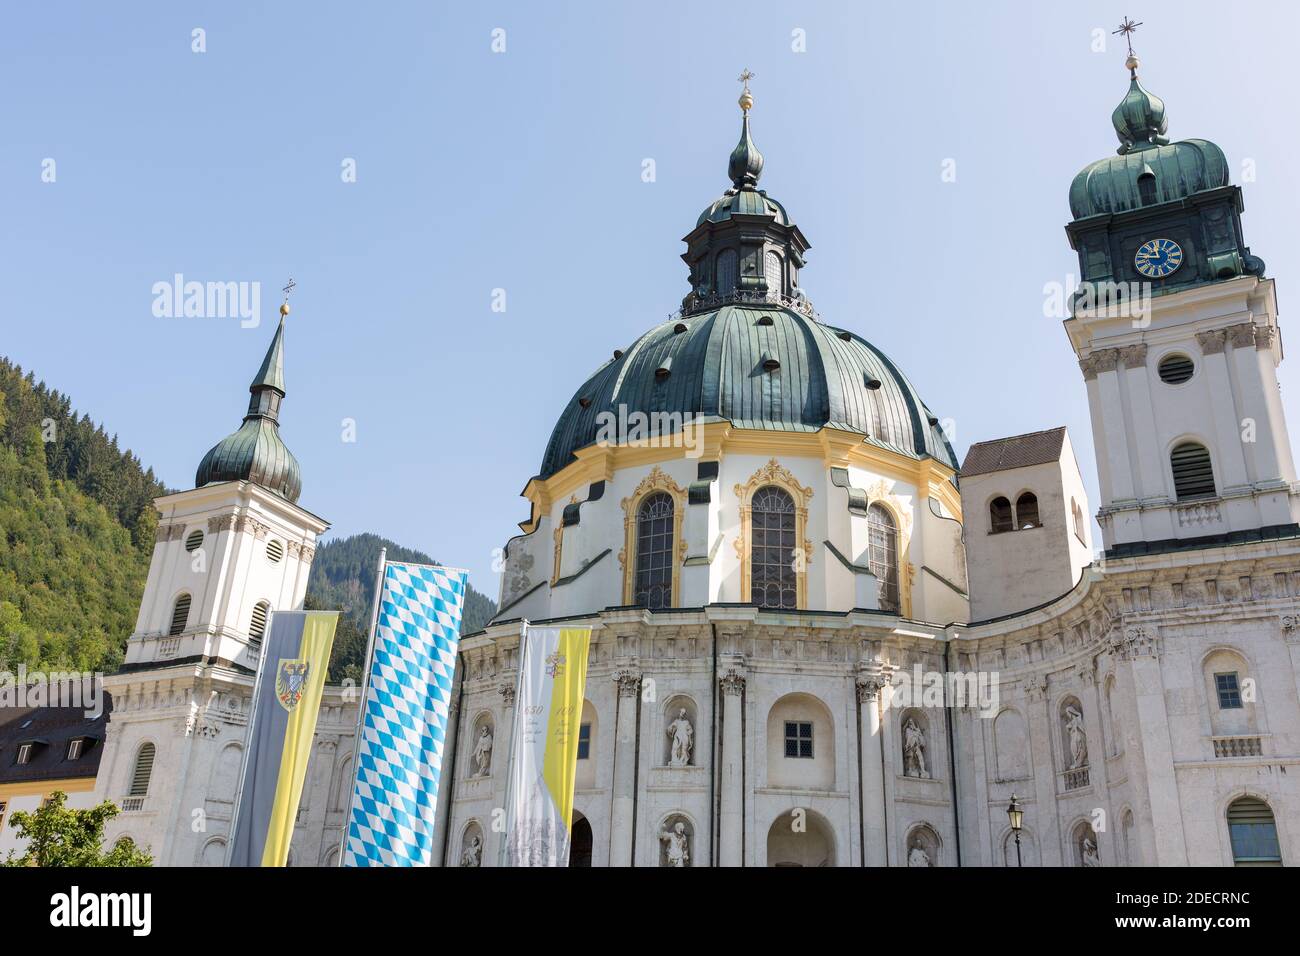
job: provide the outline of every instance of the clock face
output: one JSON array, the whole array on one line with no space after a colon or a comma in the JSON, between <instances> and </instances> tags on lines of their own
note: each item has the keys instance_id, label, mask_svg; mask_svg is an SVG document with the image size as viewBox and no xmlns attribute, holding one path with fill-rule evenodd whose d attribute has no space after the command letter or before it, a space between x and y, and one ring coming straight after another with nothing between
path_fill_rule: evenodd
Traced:
<instances>
[{"instance_id":1,"label":"clock face","mask_svg":"<svg viewBox=\"0 0 1300 956\"><path fill-rule=\"evenodd\" d=\"M1138 249L1135 256L1135 267L1139 273L1149 278L1163 278L1175 272L1183 262L1183 251L1177 243L1167 238L1150 239Z\"/></svg>"}]
</instances>

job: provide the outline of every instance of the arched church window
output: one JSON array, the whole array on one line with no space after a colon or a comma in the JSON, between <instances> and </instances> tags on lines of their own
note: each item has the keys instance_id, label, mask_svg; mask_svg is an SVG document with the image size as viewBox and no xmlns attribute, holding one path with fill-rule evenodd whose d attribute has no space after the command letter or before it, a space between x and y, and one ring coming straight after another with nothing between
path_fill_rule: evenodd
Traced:
<instances>
[{"instance_id":1,"label":"arched church window","mask_svg":"<svg viewBox=\"0 0 1300 956\"><path fill-rule=\"evenodd\" d=\"M782 259L776 252L770 251L765 254L765 279L769 295L781 294L784 289L782 271Z\"/></svg>"},{"instance_id":2,"label":"arched church window","mask_svg":"<svg viewBox=\"0 0 1300 956\"><path fill-rule=\"evenodd\" d=\"M898 558L897 528L892 513L880 503L870 505L868 513L869 566L878 579L880 609L899 611Z\"/></svg>"},{"instance_id":3,"label":"arched church window","mask_svg":"<svg viewBox=\"0 0 1300 956\"><path fill-rule=\"evenodd\" d=\"M634 595L634 603L653 609L672 606L672 565L674 521L674 504L671 494L658 492L647 497L638 509L637 529L636 572Z\"/></svg>"},{"instance_id":4,"label":"arched church window","mask_svg":"<svg viewBox=\"0 0 1300 956\"><path fill-rule=\"evenodd\" d=\"M766 486L755 492L752 502L751 602L763 608L793 609L798 606L796 571L794 567L796 530L795 504L791 495L779 487Z\"/></svg>"},{"instance_id":5,"label":"arched church window","mask_svg":"<svg viewBox=\"0 0 1300 956\"><path fill-rule=\"evenodd\" d=\"M157 747L151 742L145 742L140 747L137 753L132 773L128 796L137 797L147 796Z\"/></svg>"},{"instance_id":6,"label":"arched church window","mask_svg":"<svg viewBox=\"0 0 1300 956\"><path fill-rule=\"evenodd\" d=\"M1014 530L1011 502L1006 497L997 497L990 504L991 532L996 533Z\"/></svg>"},{"instance_id":7,"label":"arched church window","mask_svg":"<svg viewBox=\"0 0 1300 956\"><path fill-rule=\"evenodd\" d=\"M729 295L734 293L737 284L738 262L738 256L736 251L732 249L722 250L717 256L716 261L717 285L716 290L719 295Z\"/></svg>"},{"instance_id":8,"label":"arched church window","mask_svg":"<svg viewBox=\"0 0 1300 956\"><path fill-rule=\"evenodd\" d=\"M1035 528L1040 526L1038 502L1035 494L1031 492L1025 492L1017 499L1016 506L1017 525L1021 529Z\"/></svg>"},{"instance_id":9,"label":"arched church window","mask_svg":"<svg viewBox=\"0 0 1300 956\"><path fill-rule=\"evenodd\" d=\"M175 636L181 634L187 625L191 602L191 594L183 593L176 599L168 632L169 636Z\"/></svg>"},{"instance_id":10,"label":"arched church window","mask_svg":"<svg viewBox=\"0 0 1300 956\"><path fill-rule=\"evenodd\" d=\"M1227 821L1235 866L1282 866L1282 861L1274 817L1268 804L1256 798L1242 797L1232 803L1227 810Z\"/></svg>"},{"instance_id":11,"label":"arched church window","mask_svg":"<svg viewBox=\"0 0 1300 956\"><path fill-rule=\"evenodd\" d=\"M261 601L256 604L253 610L249 631L250 640L255 643L260 643L264 638L267 621L270 610L270 604L266 601Z\"/></svg>"},{"instance_id":12,"label":"arched church window","mask_svg":"<svg viewBox=\"0 0 1300 956\"><path fill-rule=\"evenodd\" d=\"M1204 446L1195 442L1184 442L1175 447L1171 454L1171 465L1177 500L1182 500L1214 496L1216 492L1210 454Z\"/></svg>"}]
</instances>

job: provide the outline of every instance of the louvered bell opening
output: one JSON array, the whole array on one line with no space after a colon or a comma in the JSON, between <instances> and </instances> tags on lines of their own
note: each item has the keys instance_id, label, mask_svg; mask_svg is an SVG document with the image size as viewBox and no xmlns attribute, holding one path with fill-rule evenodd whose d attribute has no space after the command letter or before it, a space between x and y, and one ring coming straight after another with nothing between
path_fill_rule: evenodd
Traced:
<instances>
[{"instance_id":1,"label":"louvered bell opening","mask_svg":"<svg viewBox=\"0 0 1300 956\"><path fill-rule=\"evenodd\" d=\"M251 641L259 644L264 638L269 610L269 605L265 602L258 602L253 611L249 632Z\"/></svg>"},{"instance_id":2,"label":"louvered bell opening","mask_svg":"<svg viewBox=\"0 0 1300 956\"><path fill-rule=\"evenodd\" d=\"M666 357L656 369L655 374L657 379L662 380L668 377L671 373L671 357Z\"/></svg>"},{"instance_id":3,"label":"louvered bell opening","mask_svg":"<svg viewBox=\"0 0 1300 956\"><path fill-rule=\"evenodd\" d=\"M1187 356L1179 354L1167 356L1161 360L1158 366L1158 373L1161 380L1168 384L1180 384L1189 380L1193 376L1194 368L1192 360Z\"/></svg>"},{"instance_id":4,"label":"louvered bell opening","mask_svg":"<svg viewBox=\"0 0 1300 956\"><path fill-rule=\"evenodd\" d=\"M128 795L142 797L147 795L155 756L155 745L151 743L145 743L141 747L137 755Z\"/></svg>"},{"instance_id":5,"label":"louvered bell opening","mask_svg":"<svg viewBox=\"0 0 1300 956\"><path fill-rule=\"evenodd\" d=\"M1202 445L1195 443L1185 443L1176 447L1171 454L1171 463L1177 500L1213 497L1216 492L1210 456L1208 450Z\"/></svg>"},{"instance_id":6,"label":"louvered bell opening","mask_svg":"<svg viewBox=\"0 0 1300 956\"><path fill-rule=\"evenodd\" d=\"M762 315L757 320L756 325L761 326L774 326L774 321L771 315Z\"/></svg>"},{"instance_id":7,"label":"louvered bell opening","mask_svg":"<svg viewBox=\"0 0 1300 956\"><path fill-rule=\"evenodd\" d=\"M198 549L202 544L204 537L203 531L199 530L195 530L188 535L185 542L185 548L187 552L192 552Z\"/></svg>"},{"instance_id":8,"label":"louvered bell opening","mask_svg":"<svg viewBox=\"0 0 1300 956\"><path fill-rule=\"evenodd\" d=\"M765 372L774 372L780 368L780 361L765 350L761 359L761 366Z\"/></svg>"},{"instance_id":9,"label":"louvered bell opening","mask_svg":"<svg viewBox=\"0 0 1300 956\"><path fill-rule=\"evenodd\" d=\"M185 629L191 604L191 598L189 594L179 596L174 606L173 613L168 632L169 636L179 635Z\"/></svg>"},{"instance_id":10,"label":"louvered bell opening","mask_svg":"<svg viewBox=\"0 0 1300 956\"><path fill-rule=\"evenodd\" d=\"M274 564L279 562L284 557L284 548L281 542L273 538L266 546L266 554L269 561Z\"/></svg>"}]
</instances>

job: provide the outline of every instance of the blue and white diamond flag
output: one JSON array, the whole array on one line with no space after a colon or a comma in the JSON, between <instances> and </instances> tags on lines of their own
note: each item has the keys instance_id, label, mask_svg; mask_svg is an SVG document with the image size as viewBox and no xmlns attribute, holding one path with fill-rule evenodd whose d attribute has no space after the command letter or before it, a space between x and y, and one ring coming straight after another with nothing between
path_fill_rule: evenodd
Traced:
<instances>
[{"instance_id":1,"label":"blue and white diamond flag","mask_svg":"<svg viewBox=\"0 0 1300 956\"><path fill-rule=\"evenodd\" d=\"M432 863L438 789L466 585L466 573L455 569L403 563L385 563L357 747L356 772L342 862L344 866L428 866Z\"/></svg>"}]
</instances>

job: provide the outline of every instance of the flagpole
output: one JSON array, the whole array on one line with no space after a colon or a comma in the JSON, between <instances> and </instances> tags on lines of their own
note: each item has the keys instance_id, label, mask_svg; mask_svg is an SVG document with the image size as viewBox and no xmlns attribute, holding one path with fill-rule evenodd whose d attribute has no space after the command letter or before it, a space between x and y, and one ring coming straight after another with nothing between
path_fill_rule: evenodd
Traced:
<instances>
[{"instance_id":1,"label":"flagpole","mask_svg":"<svg viewBox=\"0 0 1300 956\"><path fill-rule=\"evenodd\" d=\"M527 643L526 637L529 624L528 619L522 619L520 626L520 649L518 657L511 731L506 768L507 784L505 797L504 820L505 824L509 825L514 777L515 741L519 718L520 693L525 667L525 659ZM505 867L506 847L509 837L508 825L498 848L498 867Z\"/></svg>"},{"instance_id":2,"label":"flagpole","mask_svg":"<svg viewBox=\"0 0 1300 956\"><path fill-rule=\"evenodd\" d=\"M341 868L344 864L347 841L351 823L353 806L356 794L356 784L360 774L358 762L363 729L362 724L366 705L378 619L381 603L386 564L386 547L382 547L379 554L375 592L373 600L368 640L362 675L361 693L357 703L357 717L352 760L350 765L354 779L349 791L349 801L343 823L338 856L336 865Z\"/></svg>"},{"instance_id":3,"label":"flagpole","mask_svg":"<svg viewBox=\"0 0 1300 956\"><path fill-rule=\"evenodd\" d=\"M264 669L266 644L270 639L272 622L276 613L272 610L268 616L263 631L263 637L259 647L258 660L247 722L241 766L232 812L229 833L226 846L226 866L229 867L235 844L236 830L249 761L254 749L253 733Z\"/></svg>"}]
</instances>

